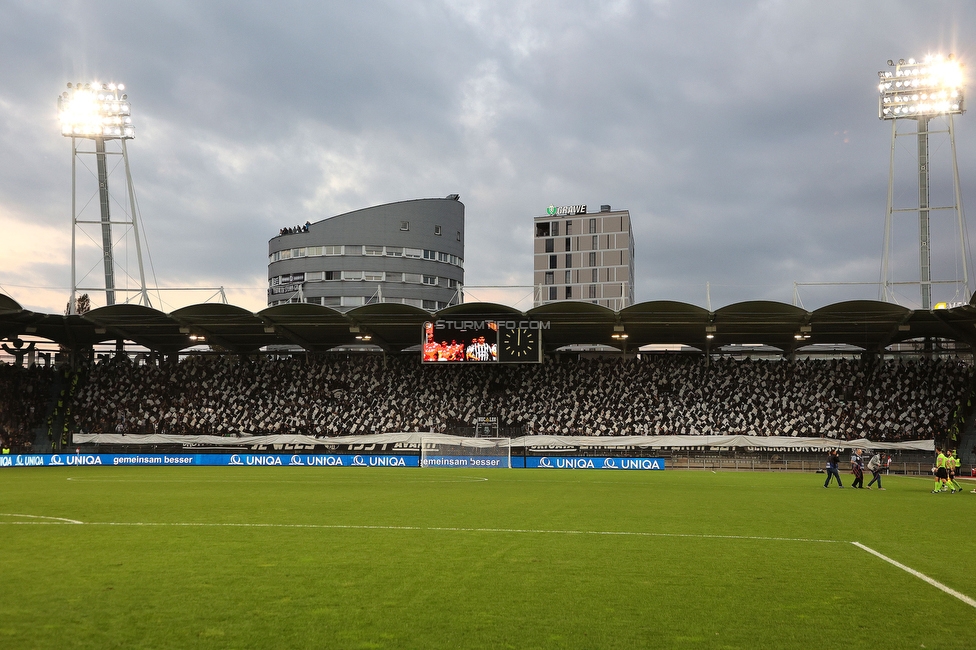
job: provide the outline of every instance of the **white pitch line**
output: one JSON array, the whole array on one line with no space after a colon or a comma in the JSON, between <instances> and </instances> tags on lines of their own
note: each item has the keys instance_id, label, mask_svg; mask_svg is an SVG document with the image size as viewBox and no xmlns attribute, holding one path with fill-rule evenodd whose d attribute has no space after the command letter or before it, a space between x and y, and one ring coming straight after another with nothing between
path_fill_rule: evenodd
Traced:
<instances>
[{"instance_id":1,"label":"white pitch line","mask_svg":"<svg viewBox=\"0 0 976 650\"><path fill-rule=\"evenodd\" d=\"M44 519L56 519L69 523L98 526L151 527L198 527L269 528L325 529L413 531L450 532L472 532L489 533L620 536L682 538L804 542L811 543L848 543L843 540L732 535L666 533L634 531L604 531L557 529L523 529L444 527L323 524L234 523L230 522L85 522L55 518ZM5 524L50 523L48 522L8 522L0 521L0 525Z\"/></svg>"},{"instance_id":2,"label":"white pitch line","mask_svg":"<svg viewBox=\"0 0 976 650\"><path fill-rule=\"evenodd\" d=\"M50 521L38 522L34 521L26 522L0 522L1 523L31 523L35 524L42 523L59 523L82 524L85 522L71 519L57 517L22 514L0 513L0 516L9 517L17 517L33 519L52 520Z\"/></svg>"},{"instance_id":3,"label":"white pitch line","mask_svg":"<svg viewBox=\"0 0 976 650\"><path fill-rule=\"evenodd\" d=\"M948 594L960 600L970 606L976 608L976 600L973 599L899 562L877 551L858 542L851 542L851 544L901 569Z\"/></svg>"}]
</instances>

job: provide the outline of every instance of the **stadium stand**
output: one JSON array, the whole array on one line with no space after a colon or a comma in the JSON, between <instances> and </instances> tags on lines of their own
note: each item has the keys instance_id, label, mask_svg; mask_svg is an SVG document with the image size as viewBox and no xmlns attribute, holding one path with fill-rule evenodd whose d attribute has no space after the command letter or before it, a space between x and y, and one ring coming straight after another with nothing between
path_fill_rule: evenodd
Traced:
<instances>
[{"instance_id":1,"label":"stadium stand","mask_svg":"<svg viewBox=\"0 0 976 650\"><path fill-rule=\"evenodd\" d=\"M584 435L776 435L900 441L944 437L973 388L974 366L955 359L887 360L869 363L849 359L780 361L715 359L686 355L645 355L640 358L547 358L544 364L483 367L422 366L414 355L337 355L308 357L243 357L232 355L190 355L182 360L138 365L125 356L97 363L80 384L72 402L70 427L74 432L101 433L239 434L288 433L322 436L409 431L447 432L482 415L498 415L503 426L520 427L525 434Z\"/></svg>"},{"instance_id":2,"label":"stadium stand","mask_svg":"<svg viewBox=\"0 0 976 650\"><path fill-rule=\"evenodd\" d=\"M51 391L54 384L56 373L53 369L37 366L27 369L12 365L0 364L0 448L8 448L17 451L27 451L31 449L35 436L34 430L42 424L47 414L49 402L52 398Z\"/></svg>"}]
</instances>

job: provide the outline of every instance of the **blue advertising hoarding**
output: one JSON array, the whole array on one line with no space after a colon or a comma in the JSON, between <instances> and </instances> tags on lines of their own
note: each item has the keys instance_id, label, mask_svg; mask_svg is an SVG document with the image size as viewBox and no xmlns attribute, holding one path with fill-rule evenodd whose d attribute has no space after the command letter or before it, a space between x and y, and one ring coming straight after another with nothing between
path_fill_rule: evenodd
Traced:
<instances>
[{"instance_id":1,"label":"blue advertising hoarding","mask_svg":"<svg viewBox=\"0 0 976 650\"><path fill-rule=\"evenodd\" d=\"M415 455L367 454L188 454L28 454L0 455L0 468L15 467L114 466L303 466L336 467L421 467L421 459ZM514 468L632 470L665 470L664 458L534 456L528 457L512 456L511 461ZM487 468L506 466L506 459L495 456L429 456L424 461L424 467Z\"/></svg>"},{"instance_id":2,"label":"blue advertising hoarding","mask_svg":"<svg viewBox=\"0 0 976 650\"><path fill-rule=\"evenodd\" d=\"M55 466L273 466L312 466L419 467L419 457L410 455L350 454L241 454L98 454L6 455L0 456L0 467Z\"/></svg>"},{"instance_id":3,"label":"blue advertising hoarding","mask_svg":"<svg viewBox=\"0 0 976 650\"><path fill-rule=\"evenodd\" d=\"M540 456L538 457L526 457L524 467L546 469L592 469L615 470L665 470L665 458L606 457L576 457L554 456Z\"/></svg>"}]
</instances>

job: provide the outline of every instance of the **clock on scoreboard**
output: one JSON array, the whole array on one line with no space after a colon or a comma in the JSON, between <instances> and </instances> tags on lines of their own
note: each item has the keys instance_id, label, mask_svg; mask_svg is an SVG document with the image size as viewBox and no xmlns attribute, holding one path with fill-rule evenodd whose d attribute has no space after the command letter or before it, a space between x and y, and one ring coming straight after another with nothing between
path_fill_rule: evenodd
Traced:
<instances>
[{"instance_id":1,"label":"clock on scoreboard","mask_svg":"<svg viewBox=\"0 0 976 650\"><path fill-rule=\"evenodd\" d=\"M504 363L540 363L542 358L541 334L538 329L500 327L499 332L498 361Z\"/></svg>"}]
</instances>

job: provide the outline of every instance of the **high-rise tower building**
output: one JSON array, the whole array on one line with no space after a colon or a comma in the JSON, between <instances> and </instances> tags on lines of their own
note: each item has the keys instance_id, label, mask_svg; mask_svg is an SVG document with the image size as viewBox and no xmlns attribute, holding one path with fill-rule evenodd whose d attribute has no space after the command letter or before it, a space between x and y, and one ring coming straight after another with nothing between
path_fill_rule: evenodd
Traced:
<instances>
[{"instance_id":1,"label":"high-rise tower building","mask_svg":"<svg viewBox=\"0 0 976 650\"><path fill-rule=\"evenodd\" d=\"M534 217L534 306L557 301L573 300L589 302L617 310L634 304L634 240L629 210L612 210L610 205L602 205L598 213L588 213L585 205L559 207L549 206L546 216Z\"/></svg>"}]
</instances>

